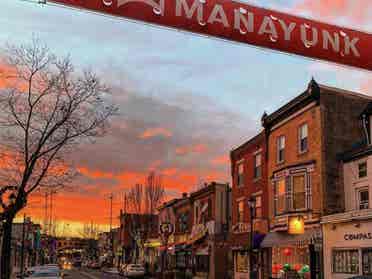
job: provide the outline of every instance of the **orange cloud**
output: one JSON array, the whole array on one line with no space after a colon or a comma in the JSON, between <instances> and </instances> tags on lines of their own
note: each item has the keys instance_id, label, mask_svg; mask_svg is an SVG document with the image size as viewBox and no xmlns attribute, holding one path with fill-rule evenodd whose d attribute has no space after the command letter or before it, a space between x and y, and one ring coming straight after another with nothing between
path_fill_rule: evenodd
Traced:
<instances>
[{"instance_id":1,"label":"orange cloud","mask_svg":"<svg viewBox=\"0 0 372 279\"><path fill-rule=\"evenodd\" d=\"M165 128L157 127L159 128L151 128L144 131L140 136L141 139L146 139L158 136L162 136L168 138L173 136L171 135L173 135L171 131Z\"/></svg>"},{"instance_id":2,"label":"orange cloud","mask_svg":"<svg viewBox=\"0 0 372 279\"><path fill-rule=\"evenodd\" d=\"M110 179L114 178L114 174L108 172L104 172L96 170L94 171L90 170L87 168L83 167L79 167L78 169L79 173L84 174L82 175L89 177L89 178L100 179L98 178Z\"/></svg>"},{"instance_id":3,"label":"orange cloud","mask_svg":"<svg viewBox=\"0 0 372 279\"><path fill-rule=\"evenodd\" d=\"M198 145L184 146L177 147L175 151L177 155L184 155L192 153L202 154L207 152L208 148L206 145L202 144L196 144Z\"/></svg>"},{"instance_id":4,"label":"orange cloud","mask_svg":"<svg viewBox=\"0 0 372 279\"><path fill-rule=\"evenodd\" d=\"M225 155L221 155L223 156L219 156L211 160L211 164L214 165L228 165L230 162L230 160L229 156Z\"/></svg>"}]
</instances>

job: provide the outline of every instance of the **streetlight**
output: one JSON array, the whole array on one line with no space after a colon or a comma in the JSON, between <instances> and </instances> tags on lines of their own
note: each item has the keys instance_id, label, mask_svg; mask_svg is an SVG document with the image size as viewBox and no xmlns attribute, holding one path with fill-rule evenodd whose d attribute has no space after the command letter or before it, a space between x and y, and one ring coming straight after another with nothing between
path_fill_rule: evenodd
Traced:
<instances>
[{"instance_id":1,"label":"streetlight","mask_svg":"<svg viewBox=\"0 0 372 279\"><path fill-rule=\"evenodd\" d=\"M251 279L255 279L256 277L255 271L253 269L253 258L254 238L254 222L255 214L256 200L254 197L250 197L249 201L248 199L248 204L250 211L250 241L249 260L249 269L250 277Z\"/></svg>"}]
</instances>

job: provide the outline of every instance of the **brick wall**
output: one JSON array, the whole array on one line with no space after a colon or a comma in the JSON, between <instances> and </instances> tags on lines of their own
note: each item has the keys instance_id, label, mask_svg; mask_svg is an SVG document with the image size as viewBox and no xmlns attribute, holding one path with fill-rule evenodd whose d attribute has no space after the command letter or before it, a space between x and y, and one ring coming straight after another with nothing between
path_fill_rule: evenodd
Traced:
<instances>
[{"instance_id":1,"label":"brick wall","mask_svg":"<svg viewBox=\"0 0 372 279\"><path fill-rule=\"evenodd\" d=\"M345 207L345 201L343 183L343 176L342 167L337 155L351 149L353 145L363 140L363 130L361 122L359 118L360 114L371 100L368 96L363 97L346 93L342 94L323 89L321 95L320 102L322 114L321 124L323 128L322 138L324 157L324 163L322 172L323 184L323 206L325 215L343 211Z\"/></svg>"}]
</instances>

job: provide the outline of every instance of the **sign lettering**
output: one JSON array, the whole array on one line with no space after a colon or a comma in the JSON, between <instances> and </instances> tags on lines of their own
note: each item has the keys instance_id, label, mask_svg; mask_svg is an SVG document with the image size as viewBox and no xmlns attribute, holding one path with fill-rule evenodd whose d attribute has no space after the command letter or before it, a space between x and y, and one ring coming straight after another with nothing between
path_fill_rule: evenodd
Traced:
<instances>
[{"instance_id":1,"label":"sign lettering","mask_svg":"<svg viewBox=\"0 0 372 279\"><path fill-rule=\"evenodd\" d=\"M372 35L367 33L324 23L287 14L257 7L233 0L88 0L49 0L55 3L77 7L112 15L177 29L257 46L317 59L324 60L368 70L372 70Z\"/></svg>"}]
</instances>

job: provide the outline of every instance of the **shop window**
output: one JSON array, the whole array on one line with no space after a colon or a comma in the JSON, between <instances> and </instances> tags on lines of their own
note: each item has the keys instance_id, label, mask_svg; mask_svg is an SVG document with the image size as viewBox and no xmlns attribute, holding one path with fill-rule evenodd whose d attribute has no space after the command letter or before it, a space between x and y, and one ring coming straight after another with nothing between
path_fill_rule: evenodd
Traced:
<instances>
[{"instance_id":1,"label":"shop window","mask_svg":"<svg viewBox=\"0 0 372 279\"><path fill-rule=\"evenodd\" d=\"M285 158L284 156L285 146L285 137L283 136L281 136L277 138L277 163L280 163L284 162Z\"/></svg>"},{"instance_id":2,"label":"shop window","mask_svg":"<svg viewBox=\"0 0 372 279\"><path fill-rule=\"evenodd\" d=\"M238 204L237 211L237 222L239 223L243 223L244 217L244 200L240 200L242 201L238 201L237 206Z\"/></svg>"},{"instance_id":3,"label":"shop window","mask_svg":"<svg viewBox=\"0 0 372 279\"><path fill-rule=\"evenodd\" d=\"M209 256L207 255L197 255L196 258L196 271L199 272L203 272L208 273L209 271Z\"/></svg>"},{"instance_id":4,"label":"shop window","mask_svg":"<svg viewBox=\"0 0 372 279\"><path fill-rule=\"evenodd\" d=\"M262 197L260 196L256 196L255 201L256 199L255 204L255 218L262 218Z\"/></svg>"},{"instance_id":5,"label":"shop window","mask_svg":"<svg viewBox=\"0 0 372 279\"><path fill-rule=\"evenodd\" d=\"M286 185L285 178L282 178L282 179L275 181L275 202L275 212L277 216L286 212Z\"/></svg>"},{"instance_id":6,"label":"shop window","mask_svg":"<svg viewBox=\"0 0 372 279\"><path fill-rule=\"evenodd\" d=\"M370 249L363 249L362 252L362 260L363 274L366 275L372 275L372 248L368 248Z\"/></svg>"},{"instance_id":7,"label":"shop window","mask_svg":"<svg viewBox=\"0 0 372 279\"><path fill-rule=\"evenodd\" d=\"M358 189L358 202L359 206L357 207L361 210L364 209L368 209L369 207L369 193L368 188Z\"/></svg>"},{"instance_id":8,"label":"shop window","mask_svg":"<svg viewBox=\"0 0 372 279\"><path fill-rule=\"evenodd\" d=\"M355 274L359 274L359 255L358 250L354 249L356 250L334 250L332 255L333 259L333 273Z\"/></svg>"},{"instance_id":9,"label":"shop window","mask_svg":"<svg viewBox=\"0 0 372 279\"><path fill-rule=\"evenodd\" d=\"M249 269L249 258L248 253L244 252L239 252L237 253L236 254L236 272L243 273L248 273Z\"/></svg>"},{"instance_id":10,"label":"shop window","mask_svg":"<svg viewBox=\"0 0 372 279\"><path fill-rule=\"evenodd\" d=\"M240 187L244 185L244 165L243 163L239 163L237 167L237 186Z\"/></svg>"},{"instance_id":11,"label":"shop window","mask_svg":"<svg viewBox=\"0 0 372 279\"><path fill-rule=\"evenodd\" d=\"M292 177L293 189L293 196L292 200L293 210L298 210L307 208L306 207L306 189L305 176L304 174L302 175L296 175Z\"/></svg>"},{"instance_id":12,"label":"shop window","mask_svg":"<svg viewBox=\"0 0 372 279\"><path fill-rule=\"evenodd\" d=\"M359 163L358 166L358 170L359 178L363 178L367 176L367 162L361 162L363 163Z\"/></svg>"},{"instance_id":13,"label":"shop window","mask_svg":"<svg viewBox=\"0 0 372 279\"><path fill-rule=\"evenodd\" d=\"M303 125L299 127L299 152L301 153L305 153L308 149L308 126L307 124L303 124Z\"/></svg>"},{"instance_id":14,"label":"shop window","mask_svg":"<svg viewBox=\"0 0 372 279\"><path fill-rule=\"evenodd\" d=\"M261 164L262 166L262 155L259 153L254 156L254 179L258 179L261 178L262 169Z\"/></svg>"}]
</instances>

